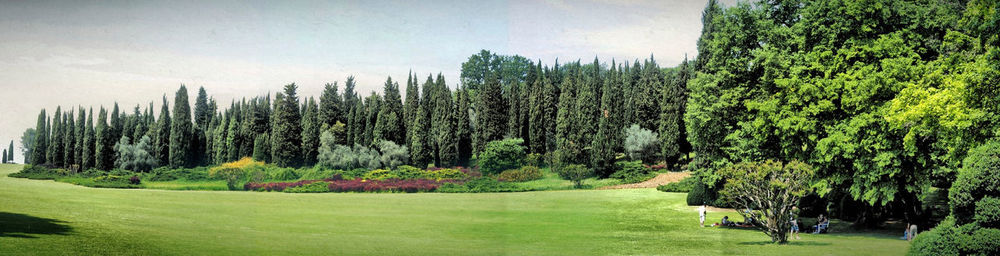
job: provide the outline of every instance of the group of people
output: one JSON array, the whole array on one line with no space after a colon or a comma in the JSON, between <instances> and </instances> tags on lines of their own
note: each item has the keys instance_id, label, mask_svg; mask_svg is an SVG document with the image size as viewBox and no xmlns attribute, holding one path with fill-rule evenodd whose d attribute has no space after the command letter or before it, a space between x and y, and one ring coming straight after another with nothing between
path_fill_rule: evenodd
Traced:
<instances>
[{"instance_id":1,"label":"group of people","mask_svg":"<svg viewBox=\"0 0 1000 256\"><path fill-rule=\"evenodd\" d=\"M812 234L819 234L828 232L830 221L825 215L820 214L815 225L812 226ZM716 223L711 226L748 227L752 226L752 222L748 219L744 222L734 222L729 219L729 216L724 216L721 221L721 223ZM916 224L907 223L904 231L903 240L912 241L917 234L918 229ZM800 231L800 227L798 221L794 216L790 218L791 225L789 238L794 237L796 239L801 239L799 235ZM707 205L703 205L698 208L700 223L701 228L705 226L705 222L707 210Z\"/></svg>"}]
</instances>

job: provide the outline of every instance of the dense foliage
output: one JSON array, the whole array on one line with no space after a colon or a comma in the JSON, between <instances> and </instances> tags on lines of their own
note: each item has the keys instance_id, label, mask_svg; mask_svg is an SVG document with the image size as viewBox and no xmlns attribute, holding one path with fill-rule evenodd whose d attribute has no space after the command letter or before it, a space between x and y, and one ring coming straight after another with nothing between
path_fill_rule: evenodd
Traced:
<instances>
[{"instance_id":1,"label":"dense foliage","mask_svg":"<svg viewBox=\"0 0 1000 256\"><path fill-rule=\"evenodd\" d=\"M505 170L520 167L525 155L524 147L522 145L523 139L506 139L504 140L492 141L487 144L484 151L478 155L480 170L488 174L497 174Z\"/></svg>"},{"instance_id":2,"label":"dense foliage","mask_svg":"<svg viewBox=\"0 0 1000 256\"><path fill-rule=\"evenodd\" d=\"M721 193L728 198L736 209L749 209L740 213L746 220L752 220L752 224L771 237L773 243L786 243L791 224L788 220L793 218L793 208L798 204L801 197L812 191L811 182L815 173L811 166L797 161L786 163L770 160L763 162L745 162L730 165L718 171L727 180Z\"/></svg>"}]
</instances>

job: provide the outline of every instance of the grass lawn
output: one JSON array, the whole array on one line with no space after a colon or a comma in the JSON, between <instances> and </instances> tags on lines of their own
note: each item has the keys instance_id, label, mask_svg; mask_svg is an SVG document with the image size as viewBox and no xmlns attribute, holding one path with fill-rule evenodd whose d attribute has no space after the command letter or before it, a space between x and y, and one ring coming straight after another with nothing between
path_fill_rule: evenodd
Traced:
<instances>
[{"instance_id":1,"label":"grass lawn","mask_svg":"<svg viewBox=\"0 0 1000 256\"><path fill-rule=\"evenodd\" d=\"M652 189L555 191L513 193L459 194L431 193L405 194L304 194L214 191L187 191L89 188L46 180L32 180L6 177L8 173L20 170L21 165L1 165L0 170L0 254L74 254L97 255L135 254L202 255L258 254L355 255L468 255L599 255L616 254L717 255L902 255L909 245L892 234L851 234L805 235L787 245L773 245L765 235L757 231L698 227L696 210L684 204L685 194L659 192ZM710 212L708 220L716 220L733 212Z\"/></svg>"}]
</instances>

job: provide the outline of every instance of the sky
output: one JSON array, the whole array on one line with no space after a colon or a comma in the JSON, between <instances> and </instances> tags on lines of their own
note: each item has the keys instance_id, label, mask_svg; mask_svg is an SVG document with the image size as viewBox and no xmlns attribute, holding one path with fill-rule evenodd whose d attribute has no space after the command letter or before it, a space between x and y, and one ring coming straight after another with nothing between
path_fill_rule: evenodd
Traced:
<instances>
[{"instance_id":1,"label":"sky","mask_svg":"<svg viewBox=\"0 0 1000 256\"><path fill-rule=\"evenodd\" d=\"M358 93L380 92L387 75L404 82L410 70L423 79L429 74L442 73L449 86L456 88L462 62L482 49L505 55L521 55L551 66L557 58L563 63L580 59L587 63L597 56L603 62L642 59L653 55L661 66L673 66L696 53L696 42L701 30L700 15L708 0L555 0L533 1L509 0L503 1L92 1L0 1L0 145L15 144L15 161L23 162L19 140L25 129L34 127L41 108L52 114L56 107L110 107L117 102L124 111L153 102L157 111L165 94L170 102L179 85L187 85L192 104L198 87L202 87L224 107L233 99L274 93L290 82L298 84L301 98L319 95L325 83L342 82L350 75L356 76Z\"/></svg>"}]
</instances>

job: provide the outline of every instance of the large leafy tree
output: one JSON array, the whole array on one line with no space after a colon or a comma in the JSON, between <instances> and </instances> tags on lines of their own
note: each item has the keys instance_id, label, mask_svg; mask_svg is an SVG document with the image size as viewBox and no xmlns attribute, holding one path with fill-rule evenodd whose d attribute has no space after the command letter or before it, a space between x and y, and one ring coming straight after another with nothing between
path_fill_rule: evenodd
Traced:
<instances>
[{"instance_id":1,"label":"large leafy tree","mask_svg":"<svg viewBox=\"0 0 1000 256\"><path fill-rule=\"evenodd\" d=\"M293 83L284 87L284 93L279 92L276 97L272 121L273 132L271 135L271 159L274 164L283 167L291 167L298 166L301 162L302 131L300 110L298 104L299 100L297 94L297 86Z\"/></svg>"}]
</instances>

